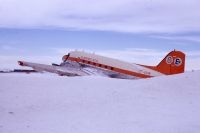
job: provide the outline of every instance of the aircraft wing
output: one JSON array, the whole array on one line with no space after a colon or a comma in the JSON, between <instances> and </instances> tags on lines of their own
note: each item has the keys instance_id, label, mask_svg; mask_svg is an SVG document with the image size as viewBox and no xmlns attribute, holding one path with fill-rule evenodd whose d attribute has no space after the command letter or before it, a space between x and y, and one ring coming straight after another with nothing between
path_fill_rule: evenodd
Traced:
<instances>
[{"instance_id":1,"label":"aircraft wing","mask_svg":"<svg viewBox=\"0 0 200 133\"><path fill-rule=\"evenodd\" d=\"M135 77L110 71L86 65L82 66L78 63L69 61L64 63L64 64L59 65L55 64L49 65L44 64L34 63L23 61L18 61L18 63L20 66L24 66L33 68L35 71L40 72L46 72L55 73L61 76L85 76L92 75L108 77L113 78L130 79L136 79Z\"/></svg>"},{"instance_id":2,"label":"aircraft wing","mask_svg":"<svg viewBox=\"0 0 200 133\"><path fill-rule=\"evenodd\" d=\"M18 61L18 64L21 66L25 66L30 67L39 72L46 72L55 73L62 76L85 76L89 74L85 72L80 69L69 67L65 67L52 65L48 65L36 63L27 62L23 61Z\"/></svg>"}]
</instances>

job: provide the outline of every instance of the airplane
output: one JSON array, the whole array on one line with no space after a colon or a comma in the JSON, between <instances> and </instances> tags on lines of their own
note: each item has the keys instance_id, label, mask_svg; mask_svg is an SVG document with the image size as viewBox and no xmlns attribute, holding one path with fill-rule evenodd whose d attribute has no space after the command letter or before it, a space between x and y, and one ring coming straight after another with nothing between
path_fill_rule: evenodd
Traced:
<instances>
[{"instance_id":1,"label":"airplane","mask_svg":"<svg viewBox=\"0 0 200 133\"><path fill-rule=\"evenodd\" d=\"M56 64L49 65L34 63L23 61L18 61L19 66L25 66L33 68L35 71L40 72L46 72L55 73L61 76L77 76L98 75L105 76L113 78L129 79L148 78L166 75L169 75L183 73L185 68L185 55L183 52L174 50L167 54L163 60L156 66L150 66L122 61L120 60L102 56L90 53L88 53L81 51L72 51L62 57L62 61L63 61L60 65Z\"/></svg>"}]
</instances>

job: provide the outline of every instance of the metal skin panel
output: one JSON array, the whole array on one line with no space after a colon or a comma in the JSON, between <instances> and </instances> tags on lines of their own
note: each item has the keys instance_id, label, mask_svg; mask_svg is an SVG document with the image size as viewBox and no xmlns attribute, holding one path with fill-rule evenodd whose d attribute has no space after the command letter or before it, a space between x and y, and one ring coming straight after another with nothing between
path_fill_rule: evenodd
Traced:
<instances>
[{"instance_id":1,"label":"metal skin panel","mask_svg":"<svg viewBox=\"0 0 200 133\"><path fill-rule=\"evenodd\" d=\"M135 64L126 62L125 61L121 61L116 59L105 57L94 54L87 53L80 51L73 51L68 54L70 54L70 58L69 59L77 61L80 59L81 60L86 60L92 62L90 63L95 63L102 64L108 66L113 67L118 69L118 72L123 72L121 73L135 75L137 76L137 74L142 75L146 75L147 77L151 77L165 75L155 70L153 70L149 68ZM142 77L144 76L139 76ZM134 74L131 74L132 73Z\"/></svg>"}]
</instances>

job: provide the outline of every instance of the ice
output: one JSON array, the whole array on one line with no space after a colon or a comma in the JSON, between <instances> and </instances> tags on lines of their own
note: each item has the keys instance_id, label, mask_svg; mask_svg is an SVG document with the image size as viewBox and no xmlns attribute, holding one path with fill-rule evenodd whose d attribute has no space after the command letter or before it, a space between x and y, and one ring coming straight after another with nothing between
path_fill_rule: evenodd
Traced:
<instances>
[{"instance_id":1,"label":"ice","mask_svg":"<svg viewBox=\"0 0 200 133\"><path fill-rule=\"evenodd\" d=\"M72 77L62 77L52 74L0 74L0 133L199 133L200 129L200 102L200 71L196 71L178 75L155 77L157 78L134 80L114 79L103 77L94 76Z\"/></svg>"}]
</instances>

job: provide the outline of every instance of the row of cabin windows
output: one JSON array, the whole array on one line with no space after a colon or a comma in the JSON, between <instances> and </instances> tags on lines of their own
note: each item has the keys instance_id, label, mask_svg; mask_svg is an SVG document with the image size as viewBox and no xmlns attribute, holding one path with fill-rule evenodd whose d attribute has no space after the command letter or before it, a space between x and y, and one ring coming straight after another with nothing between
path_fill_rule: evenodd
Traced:
<instances>
[{"instance_id":1,"label":"row of cabin windows","mask_svg":"<svg viewBox=\"0 0 200 133\"><path fill-rule=\"evenodd\" d=\"M93 66L103 67L107 69L114 70L114 68L109 66L104 65L96 63L93 62L93 63L89 61L83 60L80 61L87 64L95 65Z\"/></svg>"}]
</instances>

